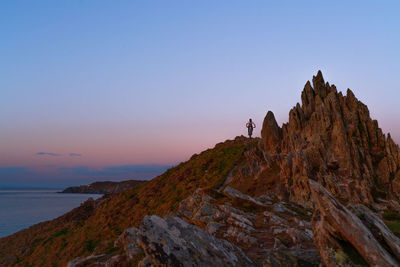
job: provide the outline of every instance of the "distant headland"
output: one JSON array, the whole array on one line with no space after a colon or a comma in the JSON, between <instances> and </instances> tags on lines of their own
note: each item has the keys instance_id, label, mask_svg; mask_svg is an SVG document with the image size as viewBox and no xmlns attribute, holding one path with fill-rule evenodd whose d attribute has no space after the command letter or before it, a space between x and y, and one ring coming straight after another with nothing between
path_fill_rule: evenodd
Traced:
<instances>
[{"instance_id":1,"label":"distant headland","mask_svg":"<svg viewBox=\"0 0 400 267\"><path fill-rule=\"evenodd\" d=\"M60 192L61 193L71 193L94 194L102 194L119 193L126 190L143 183L147 181L137 180L125 180L127 181L116 182L108 181L96 182L86 185L75 186L69 187Z\"/></svg>"}]
</instances>

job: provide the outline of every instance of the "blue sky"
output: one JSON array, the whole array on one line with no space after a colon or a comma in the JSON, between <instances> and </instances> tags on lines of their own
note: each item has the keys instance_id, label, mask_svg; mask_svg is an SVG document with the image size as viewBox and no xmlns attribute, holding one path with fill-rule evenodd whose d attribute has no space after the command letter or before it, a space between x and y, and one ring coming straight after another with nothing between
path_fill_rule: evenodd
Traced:
<instances>
[{"instance_id":1,"label":"blue sky","mask_svg":"<svg viewBox=\"0 0 400 267\"><path fill-rule=\"evenodd\" d=\"M300 101L300 93L305 83L321 68L326 80L336 85L341 91L351 88L357 97L369 106L372 117L377 118L385 132L391 132L396 141L400 143L400 129L398 125L400 90L397 80L400 69L400 36L399 1L143 1L1 1L0 6L0 168L3 168L0 184L11 175L4 172L11 167L37 171L39 175L21 178L17 184L36 184L43 173L41 183L76 183L76 176L63 176L59 169L66 168L84 167L94 172L103 170L106 166L149 165L173 165L221 141L247 132L243 124L251 117L259 126L268 110L273 110L280 124L287 120L289 109ZM57 166L52 169L45 166Z\"/></svg>"}]
</instances>

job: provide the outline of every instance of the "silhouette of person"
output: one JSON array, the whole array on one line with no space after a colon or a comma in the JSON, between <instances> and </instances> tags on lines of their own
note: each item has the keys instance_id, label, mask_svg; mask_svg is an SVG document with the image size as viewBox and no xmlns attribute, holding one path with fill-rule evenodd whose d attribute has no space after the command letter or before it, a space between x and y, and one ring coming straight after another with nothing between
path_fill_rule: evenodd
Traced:
<instances>
[{"instance_id":1,"label":"silhouette of person","mask_svg":"<svg viewBox=\"0 0 400 267\"><path fill-rule=\"evenodd\" d=\"M251 118L250 117L249 122L246 123L246 127L248 128L248 134L251 139L252 137L253 129L257 127L256 126L254 122L253 123Z\"/></svg>"}]
</instances>

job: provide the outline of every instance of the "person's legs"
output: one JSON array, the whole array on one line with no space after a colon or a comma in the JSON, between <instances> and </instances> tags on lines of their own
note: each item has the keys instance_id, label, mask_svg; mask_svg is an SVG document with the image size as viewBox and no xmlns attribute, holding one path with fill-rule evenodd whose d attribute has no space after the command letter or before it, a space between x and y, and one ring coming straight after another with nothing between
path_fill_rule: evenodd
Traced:
<instances>
[{"instance_id":1,"label":"person's legs","mask_svg":"<svg viewBox=\"0 0 400 267\"><path fill-rule=\"evenodd\" d=\"M251 139L253 129L254 128L250 127L248 129L248 134Z\"/></svg>"}]
</instances>

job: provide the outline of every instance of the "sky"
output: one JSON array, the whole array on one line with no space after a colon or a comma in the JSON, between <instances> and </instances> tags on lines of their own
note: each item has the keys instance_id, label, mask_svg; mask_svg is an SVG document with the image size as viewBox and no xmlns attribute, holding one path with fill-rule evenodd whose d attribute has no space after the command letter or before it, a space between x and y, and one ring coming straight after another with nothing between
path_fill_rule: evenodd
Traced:
<instances>
[{"instance_id":1,"label":"sky","mask_svg":"<svg viewBox=\"0 0 400 267\"><path fill-rule=\"evenodd\" d=\"M287 122L289 109L300 101L300 94L307 80L311 80L318 70L322 70L325 80L336 85L341 92L350 88L361 101L368 105L373 118L378 120L385 133L390 132L395 141L400 142L399 114L400 86L398 80L400 69L400 1L151 1L105 1L101 0L29 1L0 1L0 187L60 187L103 180L148 179L208 148L212 147L217 143L246 133L245 122L251 117L256 124L255 134L259 137L263 118L269 109L274 112L279 124Z\"/></svg>"}]
</instances>

